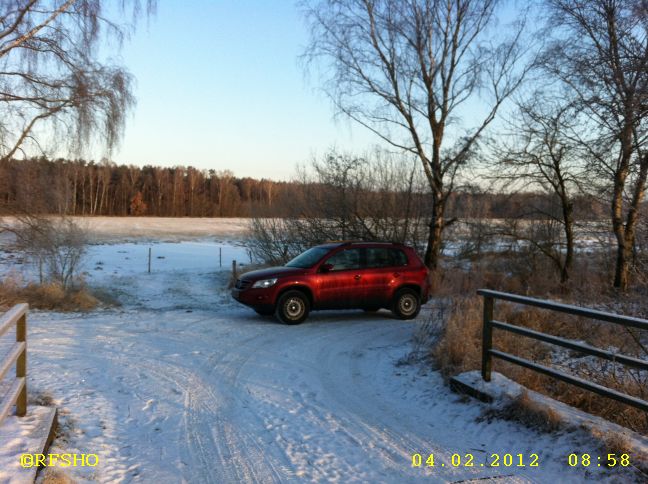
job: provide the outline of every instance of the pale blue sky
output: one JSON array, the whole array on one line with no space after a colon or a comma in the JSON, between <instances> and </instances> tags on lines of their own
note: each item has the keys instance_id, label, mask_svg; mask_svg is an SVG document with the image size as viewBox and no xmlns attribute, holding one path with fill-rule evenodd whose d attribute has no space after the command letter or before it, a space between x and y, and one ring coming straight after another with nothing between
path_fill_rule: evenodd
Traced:
<instances>
[{"instance_id":1,"label":"pale blue sky","mask_svg":"<svg viewBox=\"0 0 648 484\"><path fill-rule=\"evenodd\" d=\"M138 103L127 123L123 142L111 158L121 164L192 165L201 169L232 170L239 177L290 179L295 173L295 165L307 163L314 157L320 157L333 147L343 151L364 154L381 141L368 130L343 118L334 119L334 109L330 101L320 89L320 79L315 75L306 77L298 59L308 39L306 24L294 0L196 0L189 2L174 0L159 0L157 15L143 21L131 39L124 43L120 59L137 79L135 92ZM480 118L484 107L471 99L458 113L465 119ZM513 20L518 0L504 0L505 9L500 12L502 25Z\"/></svg>"},{"instance_id":2,"label":"pale blue sky","mask_svg":"<svg viewBox=\"0 0 648 484\"><path fill-rule=\"evenodd\" d=\"M206 169L230 169L238 176L266 177L276 179L288 179L295 173L295 165L325 153L332 146L357 152L365 151L378 141L371 133L344 120L334 121L334 110L329 100L319 91L317 78L306 78L297 59L308 39L305 24L293 0L201 0L189 2L160 1L157 15L142 24L131 40L123 44L122 61L136 77L137 106L127 124L123 143L113 156L115 162L131 164L190 165Z\"/></svg>"}]
</instances>

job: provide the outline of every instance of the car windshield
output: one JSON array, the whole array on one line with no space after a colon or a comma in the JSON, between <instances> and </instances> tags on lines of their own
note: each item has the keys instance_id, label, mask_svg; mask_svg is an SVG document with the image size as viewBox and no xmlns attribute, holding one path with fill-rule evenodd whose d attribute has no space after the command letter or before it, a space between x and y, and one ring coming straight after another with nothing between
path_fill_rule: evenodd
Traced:
<instances>
[{"instance_id":1,"label":"car windshield","mask_svg":"<svg viewBox=\"0 0 648 484\"><path fill-rule=\"evenodd\" d=\"M311 267L325 256L331 250L326 248L320 247L316 247L309 249L285 264L285 266L289 267L304 268L309 268Z\"/></svg>"}]
</instances>

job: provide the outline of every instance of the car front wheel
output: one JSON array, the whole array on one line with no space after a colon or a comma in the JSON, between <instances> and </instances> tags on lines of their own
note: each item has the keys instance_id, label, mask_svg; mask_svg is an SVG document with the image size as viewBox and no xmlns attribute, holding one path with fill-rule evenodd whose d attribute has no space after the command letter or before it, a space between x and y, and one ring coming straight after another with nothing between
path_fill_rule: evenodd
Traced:
<instances>
[{"instance_id":1,"label":"car front wheel","mask_svg":"<svg viewBox=\"0 0 648 484\"><path fill-rule=\"evenodd\" d=\"M281 295L278 301L275 314L278 320L286 324L292 325L301 323L307 318L310 308L309 300L305 294L300 291L292 290Z\"/></svg>"},{"instance_id":2,"label":"car front wheel","mask_svg":"<svg viewBox=\"0 0 648 484\"><path fill-rule=\"evenodd\" d=\"M394 298L392 306L392 311L397 318L406 320L415 318L419 313L421 306L419 295L414 290L405 288L398 291Z\"/></svg>"}]
</instances>

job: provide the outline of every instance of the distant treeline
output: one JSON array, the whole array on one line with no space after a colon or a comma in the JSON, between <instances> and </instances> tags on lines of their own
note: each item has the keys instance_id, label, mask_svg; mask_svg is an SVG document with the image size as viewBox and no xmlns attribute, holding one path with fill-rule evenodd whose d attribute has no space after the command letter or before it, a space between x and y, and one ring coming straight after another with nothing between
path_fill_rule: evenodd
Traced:
<instances>
[{"instance_id":1,"label":"distant treeline","mask_svg":"<svg viewBox=\"0 0 648 484\"><path fill-rule=\"evenodd\" d=\"M50 159L42 158L12 160L0 165L0 205L5 213L15 210L57 214L76 215L194 217L237 217L260 216L279 217L294 213L293 201L295 190L305 191L317 190L321 187L294 182L235 177L231 171L200 170L190 166L176 166L172 167L120 165L105 161L98 163L81 160ZM540 193L484 193L476 190L472 192L460 191L450 195L447 213L448 217L494 218L539 217L545 208L550 213L554 202L549 195ZM583 196L574 201L577 219L598 219L607 216L606 205L591 197ZM419 203L429 206L428 194L416 194Z\"/></svg>"}]
</instances>

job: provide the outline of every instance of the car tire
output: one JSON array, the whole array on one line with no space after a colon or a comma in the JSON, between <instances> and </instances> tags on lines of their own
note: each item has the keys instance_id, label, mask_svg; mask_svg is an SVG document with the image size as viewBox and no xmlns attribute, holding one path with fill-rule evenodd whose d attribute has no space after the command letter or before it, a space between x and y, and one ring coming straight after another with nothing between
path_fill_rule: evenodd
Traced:
<instances>
[{"instance_id":1,"label":"car tire","mask_svg":"<svg viewBox=\"0 0 648 484\"><path fill-rule=\"evenodd\" d=\"M274 314L274 310L272 309L254 309L254 311L258 314L262 316L270 316Z\"/></svg>"},{"instance_id":2,"label":"car tire","mask_svg":"<svg viewBox=\"0 0 648 484\"><path fill-rule=\"evenodd\" d=\"M303 292L295 290L291 290L284 293L280 296L276 306L275 315L278 320L289 325L294 325L302 323L308 316L310 309L310 303L308 297Z\"/></svg>"},{"instance_id":3,"label":"car tire","mask_svg":"<svg viewBox=\"0 0 648 484\"><path fill-rule=\"evenodd\" d=\"M421 302L418 293L412 289L404 288L397 292L394 297L391 310L396 317L400 319L407 320L415 318L421 310Z\"/></svg>"}]
</instances>

